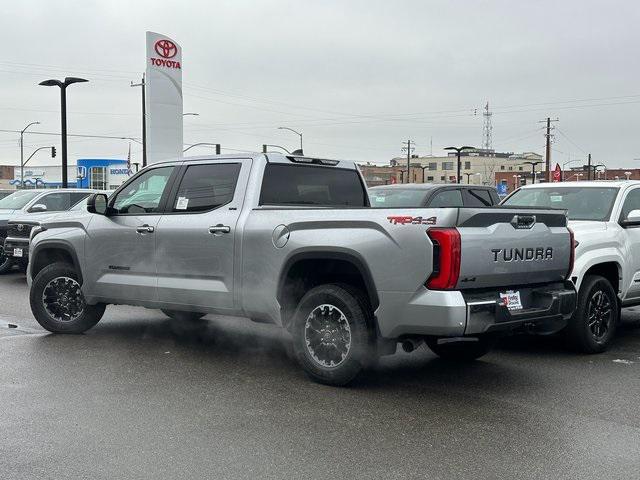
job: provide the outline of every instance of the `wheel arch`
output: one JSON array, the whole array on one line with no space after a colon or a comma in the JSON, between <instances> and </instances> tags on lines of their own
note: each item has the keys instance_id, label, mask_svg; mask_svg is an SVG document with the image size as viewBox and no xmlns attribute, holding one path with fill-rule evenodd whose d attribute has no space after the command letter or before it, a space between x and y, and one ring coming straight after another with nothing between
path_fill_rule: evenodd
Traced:
<instances>
[{"instance_id":1,"label":"wheel arch","mask_svg":"<svg viewBox=\"0 0 640 480\"><path fill-rule=\"evenodd\" d=\"M57 261L61 261L71 264L77 272L80 282L82 284L83 278L79 260L75 251L69 244L61 241L47 241L38 244L33 250L30 260L31 266L30 265L31 278L35 278L38 273L45 267Z\"/></svg>"},{"instance_id":2,"label":"wheel arch","mask_svg":"<svg viewBox=\"0 0 640 480\"><path fill-rule=\"evenodd\" d=\"M605 262L595 263L586 268L579 280L576 284L576 288L579 290L585 278L589 275L598 275L607 279L611 284L619 299L621 295L620 291L622 279L622 267L617 261L606 261Z\"/></svg>"},{"instance_id":3,"label":"wheel arch","mask_svg":"<svg viewBox=\"0 0 640 480\"><path fill-rule=\"evenodd\" d=\"M283 266L278 280L277 299L282 311L282 324L287 327L299 301L310 288L325 283L344 283L361 289L372 308L372 312L376 310L380 302L372 275L365 261L356 251L313 250L296 253L289 257Z\"/></svg>"}]
</instances>

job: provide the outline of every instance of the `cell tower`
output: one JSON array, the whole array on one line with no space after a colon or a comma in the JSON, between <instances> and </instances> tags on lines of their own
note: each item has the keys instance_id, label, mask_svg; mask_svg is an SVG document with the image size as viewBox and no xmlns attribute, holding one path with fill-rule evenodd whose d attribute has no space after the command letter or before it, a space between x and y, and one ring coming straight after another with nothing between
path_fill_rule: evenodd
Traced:
<instances>
[{"instance_id":1,"label":"cell tower","mask_svg":"<svg viewBox=\"0 0 640 480\"><path fill-rule=\"evenodd\" d=\"M482 148L486 150L492 150L492 122L491 118L493 113L489 109L489 103L487 100L483 113L484 120L483 123L483 135Z\"/></svg>"}]
</instances>

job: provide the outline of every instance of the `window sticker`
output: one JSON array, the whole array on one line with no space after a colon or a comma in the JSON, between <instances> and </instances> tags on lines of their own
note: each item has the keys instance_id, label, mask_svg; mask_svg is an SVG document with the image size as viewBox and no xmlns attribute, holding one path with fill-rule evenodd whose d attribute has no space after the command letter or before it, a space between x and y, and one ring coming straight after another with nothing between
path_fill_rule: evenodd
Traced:
<instances>
[{"instance_id":1,"label":"window sticker","mask_svg":"<svg viewBox=\"0 0 640 480\"><path fill-rule=\"evenodd\" d=\"M178 197L175 209L178 210L186 210L188 207L189 199L185 197Z\"/></svg>"},{"instance_id":2,"label":"window sticker","mask_svg":"<svg viewBox=\"0 0 640 480\"><path fill-rule=\"evenodd\" d=\"M550 195L550 201L556 203L562 202L562 196L560 195Z\"/></svg>"}]
</instances>

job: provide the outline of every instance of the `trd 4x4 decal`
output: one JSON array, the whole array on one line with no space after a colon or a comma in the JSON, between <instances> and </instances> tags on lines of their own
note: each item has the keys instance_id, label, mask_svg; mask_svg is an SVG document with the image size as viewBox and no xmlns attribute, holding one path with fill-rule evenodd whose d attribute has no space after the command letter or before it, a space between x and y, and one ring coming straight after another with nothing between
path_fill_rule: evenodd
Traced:
<instances>
[{"instance_id":1,"label":"trd 4x4 decal","mask_svg":"<svg viewBox=\"0 0 640 480\"><path fill-rule=\"evenodd\" d=\"M409 224L418 225L435 225L437 221L437 217L434 216L426 218L419 216L415 217L411 216L388 216L387 218L391 224L398 225L398 224L403 225Z\"/></svg>"}]
</instances>

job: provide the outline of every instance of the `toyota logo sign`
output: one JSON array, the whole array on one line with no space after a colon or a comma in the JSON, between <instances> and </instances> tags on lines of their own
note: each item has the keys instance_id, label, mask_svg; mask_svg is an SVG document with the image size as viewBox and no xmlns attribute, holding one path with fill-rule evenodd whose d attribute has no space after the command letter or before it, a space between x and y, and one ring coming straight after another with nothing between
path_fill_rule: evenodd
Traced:
<instances>
[{"instance_id":1,"label":"toyota logo sign","mask_svg":"<svg viewBox=\"0 0 640 480\"><path fill-rule=\"evenodd\" d=\"M162 39L157 41L154 46L156 53L160 56L167 59L173 58L177 53L177 46L171 41L166 39Z\"/></svg>"}]
</instances>

